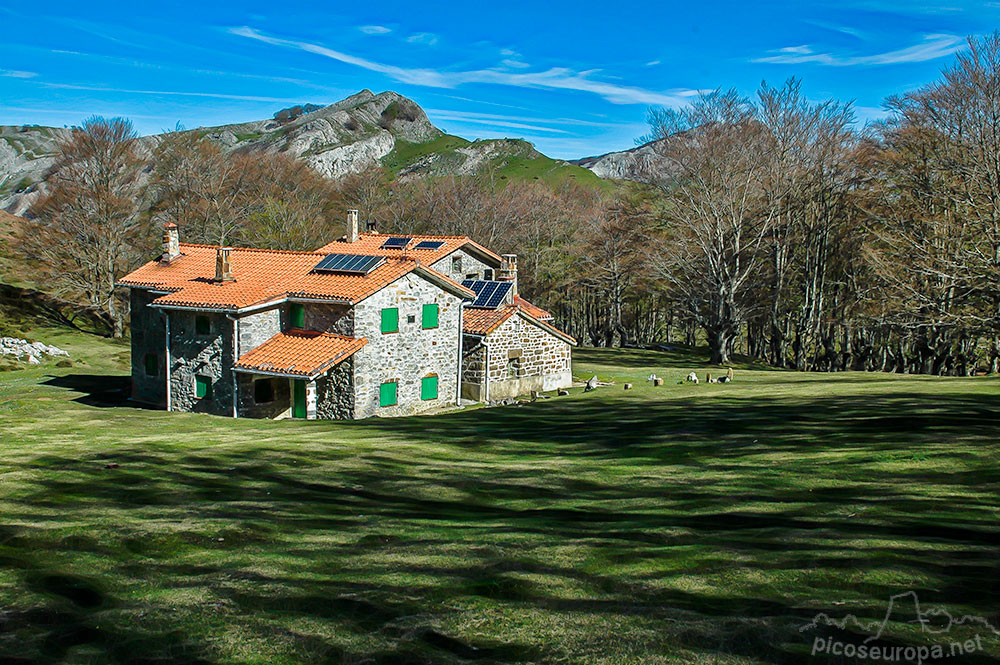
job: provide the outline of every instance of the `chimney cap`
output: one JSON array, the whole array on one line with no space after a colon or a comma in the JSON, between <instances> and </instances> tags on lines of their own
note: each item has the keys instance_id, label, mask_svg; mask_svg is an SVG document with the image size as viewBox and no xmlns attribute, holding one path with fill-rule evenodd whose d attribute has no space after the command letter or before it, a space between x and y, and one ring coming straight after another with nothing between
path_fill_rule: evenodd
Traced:
<instances>
[{"instance_id":1,"label":"chimney cap","mask_svg":"<svg viewBox=\"0 0 1000 665\"><path fill-rule=\"evenodd\" d=\"M177 227L176 223L171 222L167 222L163 224L163 228L168 229L176 229Z\"/></svg>"}]
</instances>

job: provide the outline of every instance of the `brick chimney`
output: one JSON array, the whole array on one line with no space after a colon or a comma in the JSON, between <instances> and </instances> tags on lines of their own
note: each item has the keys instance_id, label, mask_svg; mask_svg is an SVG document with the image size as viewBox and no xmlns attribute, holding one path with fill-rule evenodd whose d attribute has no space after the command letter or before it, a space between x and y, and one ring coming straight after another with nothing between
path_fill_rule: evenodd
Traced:
<instances>
[{"instance_id":1,"label":"brick chimney","mask_svg":"<svg viewBox=\"0 0 1000 665\"><path fill-rule=\"evenodd\" d=\"M359 211L356 209L349 209L347 216L347 227L346 240L349 244L357 241L359 236Z\"/></svg>"},{"instance_id":2,"label":"brick chimney","mask_svg":"<svg viewBox=\"0 0 1000 665\"><path fill-rule=\"evenodd\" d=\"M231 264L231 254L232 248L228 247L218 247L217 249L215 281L220 282L234 281Z\"/></svg>"},{"instance_id":3,"label":"brick chimney","mask_svg":"<svg viewBox=\"0 0 1000 665\"><path fill-rule=\"evenodd\" d=\"M500 281L509 281L513 282L511 293L514 296L518 295L517 266L517 254L503 254L498 279Z\"/></svg>"},{"instance_id":4,"label":"brick chimney","mask_svg":"<svg viewBox=\"0 0 1000 665\"><path fill-rule=\"evenodd\" d=\"M164 224L163 229L161 262L170 263L180 257L178 228L176 224L168 222Z\"/></svg>"}]
</instances>

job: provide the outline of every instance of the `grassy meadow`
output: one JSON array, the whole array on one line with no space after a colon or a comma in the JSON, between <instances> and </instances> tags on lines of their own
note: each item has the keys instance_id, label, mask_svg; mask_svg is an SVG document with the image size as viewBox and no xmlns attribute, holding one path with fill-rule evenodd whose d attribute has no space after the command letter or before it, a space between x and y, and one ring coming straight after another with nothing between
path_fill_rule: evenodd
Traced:
<instances>
[{"instance_id":1,"label":"grassy meadow","mask_svg":"<svg viewBox=\"0 0 1000 665\"><path fill-rule=\"evenodd\" d=\"M34 329L30 335L71 351L72 367L43 366L0 374L0 663L267 663L397 664L476 663L751 663L860 662L809 654L816 633L798 629L819 612L879 621L892 595L915 590L923 606L982 616L999 626L1000 527L998 523L1000 379L947 378L867 374L805 374L738 365L733 385L681 385L688 370L709 371L699 353L578 349L573 372L582 379L594 374L616 385L516 407L465 409L441 415L353 422L252 421L154 411L128 405L128 346L66 329ZM900 646L939 642L904 612L892 617L879 643ZM949 641L981 634L983 650L947 662L1000 662L1000 641L983 626L963 625L947 633ZM852 627L838 633L859 642L864 636ZM645 381L654 372L667 380L661 388Z\"/></svg>"}]
</instances>

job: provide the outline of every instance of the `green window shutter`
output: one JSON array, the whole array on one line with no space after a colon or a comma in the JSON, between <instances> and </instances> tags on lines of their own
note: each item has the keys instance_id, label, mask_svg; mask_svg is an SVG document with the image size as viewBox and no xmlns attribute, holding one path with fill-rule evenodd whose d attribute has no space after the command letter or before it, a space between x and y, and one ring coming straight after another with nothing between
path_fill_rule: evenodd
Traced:
<instances>
[{"instance_id":1,"label":"green window shutter","mask_svg":"<svg viewBox=\"0 0 1000 665\"><path fill-rule=\"evenodd\" d=\"M153 354L145 354L145 372L147 376L157 376L159 373L159 361L157 355Z\"/></svg>"},{"instance_id":2,"label":"green window shutter","mask_svg":"<svg viewBox=\"0 0 1000 665\"><path fill-rule=\"evenodd\" d=\"M200 376L195 376L196 384L196 398L209 400L212 399L212 385L210 377Z\"/></svg>"},{"instance_id":3,"label":"green window shutter","mask_svg":"<svg viewBox=\"0 0 1000 665\"><path fill-rule=\"evenodd\" d=\"M435 304L424 304L422 310L422 327L425 329L438 328L439 305Z\"/></svg>"},{"instance_id":4,"label":"green window shutter","mask_svg":"<svg viewBox=\"0 0 1000 665\"><path fill-rule=\"evenodd\" d=\"M421 400L430 400L437 399L438 395L438 376L429 376L421 379Z\"/></svg>"},{"instance_id":5,"label":"green window shutter","mask_svg":"<svg viewBox=\"0 0 1000 665\"><path fill-rule=\"evenodd\" d=\"M196 333L202 335L207 335L211 333L211 323L208 316L198 315L195 322Z\"/></svg>"},{"instance_id":6,"label":"green window shutter","mask_svg":"<svg viewBox=\"0 0 1000 665\"><path fill-rule=\"evenodd\" d=\"M294 328L304 328L304 305L300 303L293 303L290 308L289 323L289 327Z\"/></svg>"},{"instance_id":7,"label":"green window shutter","mask_svg":"<svg viewBox=\"0 0 1000 665\"><path fill-rule=\"evenodd\" d=\"M382 383L380 387L380 407L392 406L397 404L397 382L393 381L393 382Z\"/></svg>"},{"instance_id":8,"label":"green window shutter","mask_svg":"<svg viewBox=\"0 0 1000 665\"><path fill-rule=\"evenodd\" d=\"M398 332L398 308L383 308L381 314L381 333L391 333Z\"/></svg>"}]
</instances>

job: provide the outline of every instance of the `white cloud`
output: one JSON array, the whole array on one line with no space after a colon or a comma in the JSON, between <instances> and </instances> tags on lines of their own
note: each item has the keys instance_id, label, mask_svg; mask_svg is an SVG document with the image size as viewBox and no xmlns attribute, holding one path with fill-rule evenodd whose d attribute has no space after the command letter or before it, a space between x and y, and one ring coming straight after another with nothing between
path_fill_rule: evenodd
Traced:
<instances>
[{"instance_id":1,"label":"white cloud","mask_svg":"<svg viewBox=\"0 0 1000 665\"><path fill-rule=\"evenodd\" d=\"M516 73L492 69L465 71L444 71L425 68L406 68L374 61L331 49L317 44L269 36L252 28L244 26L229 29L232 34L256 40L270 45L296 49L312 53L383 74L403 83L439 88L453 88L469 83L490 84L517 87L566 90L591 93L599 96L612 103L623 104L681 105L690 97L700 94L698 90L678 89L659 92L636 87L594 80L587 77L588 72L578 72L565 68L551 68L544 71Z\"/></svg>"},{"instance_id":2,"label":"white cloud","mask_svg":"<svg viewBox=\"0 0 1000 665\"><path fill-rule=\"evenodd\" d=\"M955 35L943 34L931 34L924 36L921 42L905 48L876 54L848 56L825 52L816 52L808 45L785 47L774 51L775 55L753 58L751 62L775 64L791 64L812 63L828 66L873 66L908 63L922 62L952 55L965 47L963 38Z\"/></svg>"},{"instance_id":3,"label":"white cloud","mask_svg":"<svg viewBox=\"0 0 1000 665\"><path fill-rule=\"evenodd\" d=\"M5 77L26 79L27 78L32 78L39 75L35 72L26 71L18 70L0 70L0 76Z\"/></svg>"},{"instance_id":4,"label":"white cloud","mask_svg":"<svg viewBox=\"0 0 1000 665\"><path fill-rule=\"evenodd\" d=\"M215 93L157 90L129 89L53 83L42 83L46 88L93 91L126 93L131 94L174 96L184 96L214 98L247 101L275 102L284 103L297 103L302 100L283 98L256 96L236 95Z\"/></svg>"},{"instance_id":5,"label":"white cloud","mask_svg":"<svg viewBox=\"0 0 1000 665\"><path fill-rule=\"evenodd\" d=\"M648 62L647 62L645 66L650 67L655 66L661 64L661 60L653 60Z\"/></svg>"},{"instance_id":6,"label":"white cloud","mask_svg":"<svg viewBox=\"0 0 1000 665\"><path fill-rule=\"evenodd\" d=\"M369 35L384 35L392 32L392 29L381 25L364 25L357 28L362 32Z\"/></svg>"},{"instance_id":7,"label":"white cloud","mask_svg":"<svg viewBox=\"0 0 1000 665\"><path fill-rule=\"evenodd\" d=\"M472 122L483 121L511 121L570 126L611 127L622 126L621 123L599 122L567 118L543 118L507 115L439 109L426 109L427 114L431 116L441 116L446 115Z\"/></svg>"},{"instance_id":8,"label":"white cloud","mask_svg":"<svg viewBox=\"0 0 1000 665\"><path fill-rule=\"evenodd\" d=\"M438 37L432 33L428 33L417 33L410 36L405 40L409 43L422 44L428 46L432 46L438 43Z\"/></svg>"},{"instance_id":9,"label":"white cloud","mask_svg":"<svg viewBox=\"0 0 1000 665\"><path fill-rule=\"evenodd\" d=\"M528 63L516 60L509 59L505 59L500 63L506 67L517 68L530 68L530 65Z\"/></svg>"}]
</instances>

